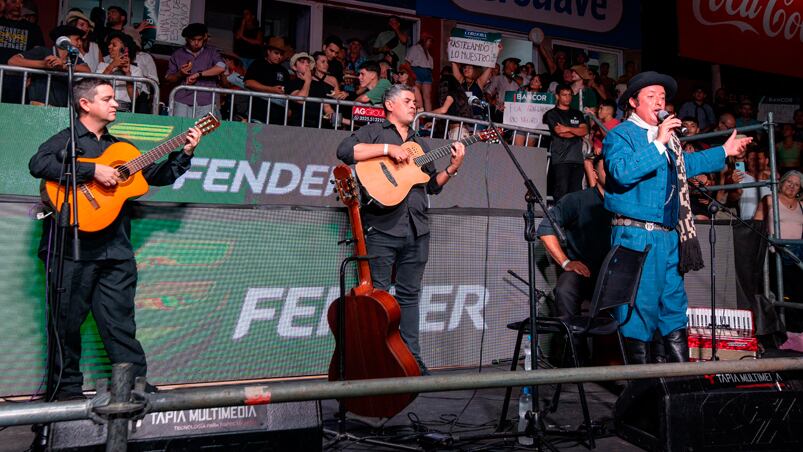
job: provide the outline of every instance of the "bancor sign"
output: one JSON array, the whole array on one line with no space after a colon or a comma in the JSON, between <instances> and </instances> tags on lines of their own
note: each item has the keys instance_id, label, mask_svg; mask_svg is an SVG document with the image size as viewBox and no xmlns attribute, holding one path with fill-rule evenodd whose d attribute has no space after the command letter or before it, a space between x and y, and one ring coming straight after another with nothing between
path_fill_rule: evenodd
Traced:
<instances>
[{"instance_id":1,"label":"bancor sign","mask_svg":"<svg viewBox=\"0 0 803 452\"><path fill-rule=\"evenodd\" d=\"M693 58L797 77L803 77L803 65L798 63L799 57L803 52L803 0L690 0L678 2L678 16L681 55Z\"/></svg>"},{"instance_id":2,"label":"bancor sign","mask_svg":"<svg viewBox=\"0 0 803 452\"><path fill-rule=\"evenodd\" d=\"M476 13L498 16L520 20L562 26L594 32L608 32L617 26L622 18L623 8L623 0L452 0L453 4L465 10Z\"/></svg>"}]
</instances>

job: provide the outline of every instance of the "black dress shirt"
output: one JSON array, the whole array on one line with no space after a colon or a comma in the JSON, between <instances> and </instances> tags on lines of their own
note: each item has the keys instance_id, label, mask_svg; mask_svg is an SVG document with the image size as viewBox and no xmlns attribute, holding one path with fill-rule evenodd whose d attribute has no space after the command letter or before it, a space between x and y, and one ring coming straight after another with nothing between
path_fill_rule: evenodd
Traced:
<instances>
[{"instance_id":1,"label":"black dress shirt","mask_svg":"<svg viewBox=\"0 0 803 452\"><path fill-rule=\"evenodd\" d=\"M423 171L431 176L428 183L414 186L404 200L396 206L386 208L373 203L362 206L361 213L366 229L371 228L396 237L407 237L411 224L416 237L429 233L428 219L426 212L429 207L429 201L426 194L438 194L443 189L437 182L435 177L437 173L434 164L430 162L422 167ZM429 150L429 146L410 128L407 138L402 138L396 127L388 121L381 123L369 124L357 130L349 137L342 141L338 148L337 153L338 158L345 163L351 165L357 163L354 159L354 146L361 143L372 144L383 144L400 145L407 141L412 141L420 145L426 154Z\"/></svg>"},{"instance_id":2,"label":"black dress shirt","mask_svg":"<svg viewBox=\"0 0 803 452\"><path fill-rule=\"evenodd\" d=\"M112 224L100 231L90 233L79 232L80 247L79 251L81 260L91 260L114 259L121 260L133 258L133 251L130 239L130 221L127 202L121 212ZM68 128L57 133L40 146L37 152L29 161L29 169L32 176L45 180L58 181L62 175L64 155L68 154L67 150L70 134ZM142 170L143 175L149 185L162 186L171 184L190 167L191 157L180 150L170 154L167 158ZM89 131L80 121L75 120L77 157L94 158L99 156L111 145L124 140L113 137L105 128L99 140L94 133ZM95 163L78 162L77 183L90 182L94 177ZM48 220L43 223L43 232L39 250L40 257L44 257L47 251L49 232L53 222ZM68 257L72 257L72 233L68 233L65 248Z\"/></svg>"},{"instance_id":3,"label":"black dress shirt","mask_svg":"<svg viewBox=\"0 0 803 452\"><path fill-rule=\"evenodd\" d=\"M561 198L555 206L550 210L558 224L563 227L567 241L565 251L570 260L578 260L586 264L593 274L596 274L604 259L611 247L611 226L612 214L604 208L602 196L595 187L589 187L584 190L568 194ZM556 235L548 219L544 218L541 222L536 233L538 237L546 235Z\"/></svg>"}]
</instances>

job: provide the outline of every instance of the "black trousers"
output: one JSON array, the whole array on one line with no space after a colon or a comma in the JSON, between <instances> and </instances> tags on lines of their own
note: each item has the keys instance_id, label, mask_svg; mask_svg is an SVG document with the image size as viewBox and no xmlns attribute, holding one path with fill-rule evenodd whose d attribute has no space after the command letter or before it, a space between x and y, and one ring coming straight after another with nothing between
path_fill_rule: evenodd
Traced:
<instances>
[{"instance_id":1,"label":"black trousers","mask_svg":"<svg viewBox=\"0 0 803 452\"><path fill-rule=\"evenodd\" d=\"M422 280L429 253L429 233L417 238L411 228L409 235L404 238L392 236L378 231L369 232L366 236L366 242L368 254L377 258L370 260L370 265L373 283L375 288L388 291L393 283L395 289L395 297L399 304L401 312L400 327L400 335L421 366L422 370L426 369L420 354L419 335L419 302ZM395 283L391 280L394 266L395 266Z\"/></svg>"},{"instance_id":2,"label":"black trousers","mask_svg":"<svg viewBox=\"0 0 803 452\"><path fill-rule=\"evenodd\" d=\"M583 163L560 163L549 165L549 171L550 175L547 182L551 182L551 187L548 188L548 192L552 194L554 202L556 202L565 195L573 192L582 190L582 183L584 176Z\"/></svg>"},{"instance_id":3,"label":"black trousers","mask_svg":"<svg viewBox=\"0 0 803 452\"><path fill-rule=\"evenodd\" d=\"M583 301L592 299L595 281L593 278L585 277L572 271L563 271L558 278L555 288L555 298L558 315L562 320L567 320L573 316L579 315Z\"/></svg>"},{"instance_id":4,"label":"black trousers","mask_svg":"<svg viewBox=\"0 0 803 452\"><path fill-rule=\"evenodd\" d=\"M134 301L137 279L135 259L122 260L75 261L66 259L64 269L64 290L56 319L61 347L61 355L57 351L52 379L61 382L55 390L55 394L77 394L81 392L83 377L79 365L81 353L81 339L80 328L91 310L107 353L112 363L128 362L133 364L135 377L145 376L147 368L144 350L135 336L136 331Z\"/></svg>"}]
</instances>

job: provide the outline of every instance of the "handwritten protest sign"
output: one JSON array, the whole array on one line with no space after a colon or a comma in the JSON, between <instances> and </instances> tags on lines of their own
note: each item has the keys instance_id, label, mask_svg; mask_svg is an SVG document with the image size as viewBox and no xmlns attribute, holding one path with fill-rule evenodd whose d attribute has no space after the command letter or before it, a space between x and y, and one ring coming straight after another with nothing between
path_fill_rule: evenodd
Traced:
<instances>
[{"instance_id":1,"label":"handwritten protest sign","mask_svg":"<svg viewBox=\"0 0 803 452\"><path fill-rule=\"evenodd\" d=\"M448 48L448 58L450 62L469 64L484 67L494 67L497 61L499 51L499 47L502 37L500 33L491 33L467 30L458 28L454 28L451 33Z\"/></svg>"},{"instance_id":2,"label":"handwritten protest sign","mask_svg":"<svg viewBox=\"0 0 803 452\"><path fill-rule=\"evenodd\" d=\"M156 41L178 44L184 44L185 40L181 35L182 30L189 24L191 0L160 0L157 21Z\"/></svg>"},{"instance_id":3,"label":"handwritten protest sign","mask_svg":"<svg viewBox=\"0 0 803 452\"><path fill-rule=\"evenodd\" d=\"M544 93L517 91L507 91L505 94L505 107L503 117L503 124L535 129L547 129L547 126L543 124L543 119L544 113L555 106L555 97L553 93Z\"/></svg>"}]
</instances>

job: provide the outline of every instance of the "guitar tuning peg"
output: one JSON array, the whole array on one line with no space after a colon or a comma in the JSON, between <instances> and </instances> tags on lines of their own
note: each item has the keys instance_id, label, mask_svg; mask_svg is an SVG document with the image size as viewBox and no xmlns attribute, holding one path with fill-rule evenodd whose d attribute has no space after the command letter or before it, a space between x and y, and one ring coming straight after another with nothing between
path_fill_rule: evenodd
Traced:
<instances>
[{"instance_id":1,"label":"guitar tuning peg","mask_svg":"<svg viewBox=\"0 0 803 452\"><path fill-rule=\"evenodd\" d=\"M329 181L330 184L334 184L335 182L335 180L331 179Z\"/></svg>"}]
</instances>

